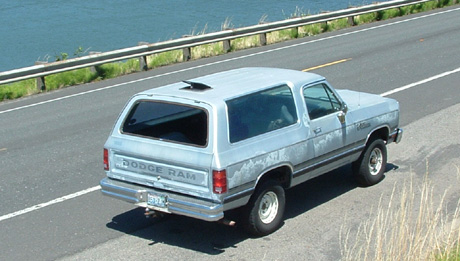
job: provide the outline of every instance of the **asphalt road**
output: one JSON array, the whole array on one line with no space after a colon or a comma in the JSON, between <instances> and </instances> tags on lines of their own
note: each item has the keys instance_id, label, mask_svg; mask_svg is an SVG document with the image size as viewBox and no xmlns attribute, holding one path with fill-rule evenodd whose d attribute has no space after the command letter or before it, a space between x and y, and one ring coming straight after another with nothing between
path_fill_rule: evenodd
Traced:
<instances>
[{"instance_id":1,"label":"asphalt road","mask_svg":"<svg viewBox=\"0 0 460 261\"><path fill-rule=\"evenodd\" d=\"M449 187L448 205L453 206L460 196L456 166L460 166L460 135L458 135L460 102L460 56L457 51L460 44L460 6L371 24L339 31L161 68L101 82L80 86L0 104L0 260L53 260L62 258L71 260L174 259L274 260L278 259L309 260L336 260L341 258L339 233L342 227L356 227L369 216L381 197L388 198L395 184L400 184L410 176L418 183L428 170L440 194ZM405 131L402 144L389 146L389 167L384 180L372 188L359 188L352 180L349 166L340 169L317 178L288 191L285 223L279 231L266 237L257 239L249 238L239 230L214 223L209 223L177 216L153 221L143 218L143 211L128 204L102 196L96 185L105 176L102 167L102 148L116 118L130 96L139 91L210 73L245 66L267 66L301 70L319 66L313 72L326 76L330 83L337 88L363 91L384 95L398 100L401 105L401 124ZM345 61L327 66L320 66L344 59Z\"/></svg>"}]
</instances>

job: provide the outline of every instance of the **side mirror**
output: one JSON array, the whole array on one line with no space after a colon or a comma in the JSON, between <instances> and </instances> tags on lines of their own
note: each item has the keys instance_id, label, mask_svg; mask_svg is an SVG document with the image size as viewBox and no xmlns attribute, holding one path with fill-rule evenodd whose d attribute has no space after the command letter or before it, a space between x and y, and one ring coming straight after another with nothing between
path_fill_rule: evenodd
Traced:
<instances>
[{"instance_id":1,"label":"side mirror","mask_svg":"<svg viewBox=\"0 0 460 261\"><path fill-rule=\"evenodd\" d=\"M346 114L346 113L342 111L341 111L339 112L338 112L337 116L341 124L344 124L345 122L346 116L345 118Z\"/></svg>"},{"instance_id":2,"label":"side mirror","mask_svg":"<svg viewBox=\"0 0 460 261\"><path fill-rule=\"evenodd\" d=\"M346 115L348 111L348 108L346 104L343 104L342 106L342 110L339 112L338 112L337 116L341 124L344 124L346 119Z\"/></svg>"}]
</instances>

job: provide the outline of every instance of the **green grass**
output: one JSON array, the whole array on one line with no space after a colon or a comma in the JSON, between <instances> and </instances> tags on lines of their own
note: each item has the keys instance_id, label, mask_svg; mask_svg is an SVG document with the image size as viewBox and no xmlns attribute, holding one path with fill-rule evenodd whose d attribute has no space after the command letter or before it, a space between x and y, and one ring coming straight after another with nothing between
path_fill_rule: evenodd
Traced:
<instances>
[{"instance_id":1,"label":"green grass","mask_svg":"<svg viewBox=\"0 0 460 261\"><path fill-rule=\"evenodd\" d=\"M299 34L298 32L299 37L301 37L312 36L317 35L323 32L323 26L320 24L310 24L312 25L308 25L300 27L299 28Z\"/></svg>"},{"instance_id":2,"label":"green grass","mask_svg":"<svg viewBox=\"0 0 460 261\"><path fill-rule=\"evenodd\" d=\"M171 64L177 63L182 61L182 54L183 56L182 50L174 50L172 51L171 51L155 54L147 57L147 62L149 69L151 69Z\"/></svg>"},{"instance_id":3,"label":"green grass","mask_svg":"<svg viewBox=\"0 0 460 261\"><path fill-rule=\"evenodd\" d=\"M216 56L224 53L223 47L223 43L221 42L216 42L218 43L214 43L193 47L191 51L191 59L198 59L212 56Z\"/></svg>"},{"instance_id":4,"label":"green grass","mask_svg":"<svg viewBox=\"0 0 460 261\"><path fill-rule=\"evenodd\" d=\"M230 51L233 51L245 49L255 47L260 45L259 35L255 35L254 36L250 36L242 38L238 38L234 40L232 40L230 45L231 47Z\"/></svg>"},{"instance_id":5,"label":"green grass","mask_svg":"<svg viewBox=\"0 0 460 261\"><path fill-rule=\"evenodd\" d=\"M97 79L108 79L117 77L121 75L125 75L134 72L139 71L139 60L137 59L130 59L125 62L118 62L105 64L98 66L95 67L95 71L97 72Z\"/></svg>"},{"instance_id":6,"label":"green grass","mask_svg":"<svg viewBox=\"0 0 460 261\"><path fill-rule=\"evenodd\" d=\"M84 69L79 69L71 71L50 75L45 77L45 81L46 87L48 91L59 89L68 86L86 83L91 82L97 79L99 75L95 72L93 72L88 68L82 68Z\"/></svg>"},{"instance_id":7,"label":"green grass","mask_svg":"<svg viewBox=\"0 0 460 261\"><path fill-rule=\"evenodd\" d=\"M45 77L46 91L62 88L69 86L117 77L123 75L139 71L139 59L131 59L124 62L116 62L97 66L93 69L86 68L73 71L56 74ZM297 38L317 35L326 32L338 30L349 27L347 18L344 18L323 23L312 24L296 28L283 30L272 32L267 34L267 44L275 43ZM354 24L358 25L431 10L451 5L457 2L453 0L440 0L423 3L361 15L354 18ZM0 85L0 101L5 100L14 99L40 92L36 87L35 80L19 81L12 84ZM151 69L175 63L182 62L182 50L174 50L152 55L147 57L147 68ZM223 44L220 42L193 47L191 50L191 59L199 59L205 57L216 56L224 53ZM260 46L259 36L255 35L231 40L230 45L230 51L233 51ZM297 7L294 13L289 16L289 18L302 17L310 15L309 11L304 11ZM232 29L231 20L227 19L222 25L222 29ZM200 31L193 30L191 35L201 35L206 33L207 25ZM80 46L75 55L79 56L83 50ZM59 59L66 59L68 54L59 56Z\"/></svg>"},{"instance_id":8,"label":"green grass","mask_svg":"<svg viewBox=\"0 0 460 261\"><path fill-rule=\"evenodd\" d=\"M267 33L267 44L271 44L288 40L298 38L298 32L297 28L292 28L294 29L287 29L278 31L270 32L272 33Z\"/></svg>"},{"instance_id":9,"label":"green grass","mask_svg":"<svg viewBox=\"0 0 460 261\"><path fill-rule=\"evenodd\" d=\"M0 101L5 100L11 100L38 93L36 85L36 81L33 79L28 79L30 80L21 81L9 84L1 85L0 86Z\"/></svg>"}]
</instances>

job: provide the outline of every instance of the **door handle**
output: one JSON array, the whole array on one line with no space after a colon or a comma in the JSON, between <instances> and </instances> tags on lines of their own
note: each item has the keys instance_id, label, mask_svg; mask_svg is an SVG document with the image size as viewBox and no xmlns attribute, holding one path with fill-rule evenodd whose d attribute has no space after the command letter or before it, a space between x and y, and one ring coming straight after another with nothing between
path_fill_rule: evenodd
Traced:
<instances>
[{"instance_id":1,"label":"door handle","mask_svg":"<svg viewBox=\"0 0 460 261\"><path fill-rule=\"evenodd\" d=\"M321 133L322 130L321 127L317 127L314 131L315 134L317 134Z\"/></svg>"}]
</instances>

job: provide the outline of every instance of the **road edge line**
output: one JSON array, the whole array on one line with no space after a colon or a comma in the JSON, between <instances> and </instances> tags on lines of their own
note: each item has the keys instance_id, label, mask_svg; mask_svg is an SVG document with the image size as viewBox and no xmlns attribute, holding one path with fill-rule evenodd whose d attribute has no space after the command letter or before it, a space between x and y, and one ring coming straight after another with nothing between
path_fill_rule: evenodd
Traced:
<instances>
[{"instance_id":1,"label":"road edge line","mask_svg":"<svg viewBox=\"0 0 460 261\"><path fill-rule=\"evenodd\" d=\"M45 203L38 204L28 208L21 210L8 214L1 216L0 217L0 222L4 221L8 219L28 213L45 207L59 203L90 193L101 189L100 185L93 187L71 194L49 201Z\"/></svg>"}]
</instances>

